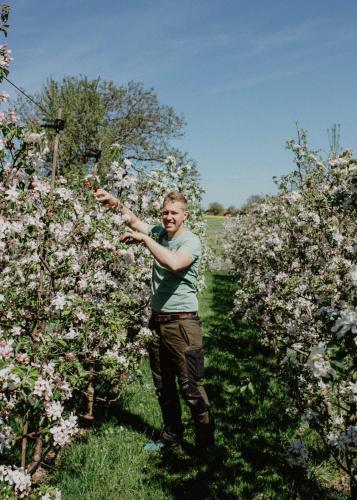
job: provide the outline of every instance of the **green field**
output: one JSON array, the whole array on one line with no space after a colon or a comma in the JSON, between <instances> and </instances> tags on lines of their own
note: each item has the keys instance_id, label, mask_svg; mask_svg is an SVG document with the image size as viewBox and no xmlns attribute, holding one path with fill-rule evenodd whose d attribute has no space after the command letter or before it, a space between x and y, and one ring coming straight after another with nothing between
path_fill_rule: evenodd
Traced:
<instances>
[{"instance_id":1,"label":"green field","mask_svg":"<svg viewBox=\"0 0 357 500\"><path fill-rule=\"evenodd\" d=\"M205 219L207 223L207 231L206 233L207 237L207 241L212 250L218 255L222 255L222 251L221 242L223 234L223 226L226 219L224 216L206 216Z\"/></svg>"}]
</instances>

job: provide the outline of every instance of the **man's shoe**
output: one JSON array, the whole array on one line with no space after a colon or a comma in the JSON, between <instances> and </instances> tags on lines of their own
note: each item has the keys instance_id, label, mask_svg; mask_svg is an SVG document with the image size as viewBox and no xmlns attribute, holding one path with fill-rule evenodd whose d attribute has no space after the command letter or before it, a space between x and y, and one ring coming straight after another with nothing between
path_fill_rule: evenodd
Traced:
<instances>
[{"instance_id":1,"label":"man's shoe","mask_svg":"<svg viewBox=\"0 0 357 500\"><path fill-rule=\"evenodd\" d=\"M155 442L147 443L144 447L144 451L155 452L168 453L179 454L183 452L182 446L180 442L166 443L162 441L159 441Z\"/></svg>"},{"instance_id":2,"label":"man's shoe","mask_svg":"<svg viewBox=\"0 0 357 500\"><path fill-rule=\"evenodd\" d=\"M150 452L157 452L161 450L165 445L163 442L159 441L157 442L152 442L148 443L144 446L144 450Z\"/></svg>"}]
</instances>

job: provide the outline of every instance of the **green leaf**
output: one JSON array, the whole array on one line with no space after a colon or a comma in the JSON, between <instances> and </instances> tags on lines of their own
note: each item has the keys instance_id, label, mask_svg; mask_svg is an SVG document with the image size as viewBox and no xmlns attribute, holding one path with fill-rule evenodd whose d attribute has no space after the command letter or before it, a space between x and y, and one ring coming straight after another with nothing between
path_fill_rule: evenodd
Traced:
<instances>
[{"instance_id":1,"label":"green leaf","mask_svg":"<svg viewBox=\"0 0 357 500\"><path fill-rule=\"evenodd\" d=\"M337 370L345 371L347 367L341 362L336 360L332 360L331 363L330 363L333 368Z\"/></svg>"}]
</instances>

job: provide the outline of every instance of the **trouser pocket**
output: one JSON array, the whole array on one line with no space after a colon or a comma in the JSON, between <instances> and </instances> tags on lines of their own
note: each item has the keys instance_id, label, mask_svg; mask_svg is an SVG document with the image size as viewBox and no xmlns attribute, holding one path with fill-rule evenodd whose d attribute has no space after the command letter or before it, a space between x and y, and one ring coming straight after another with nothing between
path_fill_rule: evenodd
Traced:
<instances>
[{"instance_id":1,"label":"trouser pocket","mask_svg":"<svg viewBox=\"0 0 357 500\"><path fill-rule=\"evenodd\" d=\"M198 319L186 319L179 321L178 326L181 338L183 339L186 345L193 349L197 348L202 347L202 336L200 327L200 323Z\"/></svg>"},{"instance_id":2,"label":"trouser pocket","mask_svg":"<svg viewBox=\"0 0 357 500\"><path fill-rule=\"evenodd\" d=\"M183 325L181 324L179 324L179 330L182 337L186 344L189 346L190 344L189 338L185 329Z\"/></svg>"},{"instance_id":3,"label":"trouser pocket","mask_svg":"<svg viewBox=\"0 0 357 500\"><path fill-rule=\"evenodd\" d=\"M187 365L189 380L194 381L201 380L204 376L204 356L202 347L198 348L192 349L185 352L185 354Z\"/></svg>"}]
</instances>

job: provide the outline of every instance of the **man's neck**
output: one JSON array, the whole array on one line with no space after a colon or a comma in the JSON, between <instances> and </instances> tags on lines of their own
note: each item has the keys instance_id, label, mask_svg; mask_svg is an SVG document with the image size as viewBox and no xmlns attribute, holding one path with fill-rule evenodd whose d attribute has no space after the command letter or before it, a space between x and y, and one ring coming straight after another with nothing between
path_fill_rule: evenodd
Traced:
<instances>
[{"instance_id":1,"label":"man's neck","mask_svg":"<svg viewBox=\"0 0 357 500\"><path fill-rule=\"evenodd\" d=\"M185 231L185 227L182 225L177 231L172 233L171 231L167 231L167 234L169 238L174 238L179 236Z\"/></svg>"}]
</instances>

